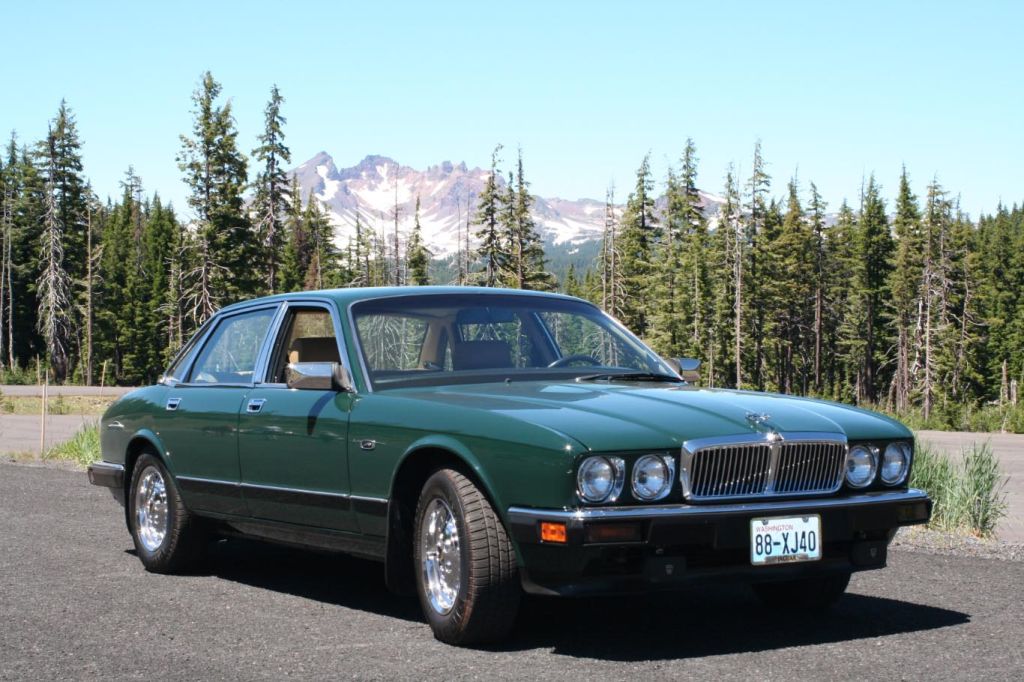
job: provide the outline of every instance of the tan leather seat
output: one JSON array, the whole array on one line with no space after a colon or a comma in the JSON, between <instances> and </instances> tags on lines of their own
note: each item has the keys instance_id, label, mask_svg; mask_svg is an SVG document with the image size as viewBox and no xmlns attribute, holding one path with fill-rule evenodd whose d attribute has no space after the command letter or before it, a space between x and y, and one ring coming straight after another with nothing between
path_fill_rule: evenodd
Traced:
<instances>
[{"instance_id":1,"label":"tan leather seat","mask_svg":"<svg viewBox=\"0 0 1024 682\"><path fill-rule=\"evenodd\" d=\"M306 362L340 362L337 340L333 337L306 337L296 339L292 342L289 352L289 363Z\"/></svg>"}]
</instances>

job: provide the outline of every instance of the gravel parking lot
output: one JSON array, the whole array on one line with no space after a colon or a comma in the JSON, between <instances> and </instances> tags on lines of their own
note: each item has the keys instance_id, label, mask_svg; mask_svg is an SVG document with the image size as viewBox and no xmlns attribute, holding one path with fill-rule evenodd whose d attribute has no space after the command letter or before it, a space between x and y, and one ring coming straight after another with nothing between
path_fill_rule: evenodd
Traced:
<instances>
[{"instance_id":1,"label":"gravel parking lot","mask_svg":"<svg viewBox=\"0 0 1024 682\"><path fill-rule=\"evenodd\" d=\"M489 650L460 650L437 643L421 620L416 600L387 594L376 563L238 541L220 544L203 570L187 577L146 574L136 558L119 509L106 492L89 485L81 471L0 463L0 679L335 679L339 678L580 679L670 678L759 679L1021 679L1024 659L1019 643L1024 635L1024 562L897 549L890 556L890 569L855 575L850 591L833 613L814 618L765 610L743 588L706 589L667 597L576 601L530 600L510 642Z\"/></svg>"}]
</instances>

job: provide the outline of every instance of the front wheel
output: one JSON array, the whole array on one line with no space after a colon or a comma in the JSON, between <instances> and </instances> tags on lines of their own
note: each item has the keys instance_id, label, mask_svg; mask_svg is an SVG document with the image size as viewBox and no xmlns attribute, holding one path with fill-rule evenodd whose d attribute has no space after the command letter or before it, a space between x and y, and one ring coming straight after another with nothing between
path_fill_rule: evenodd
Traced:
<instances>
[{"instance_id":1,"label":"front wheel","mask_svg":"<svg viewBox=\"0 0 1024 682\"><path fill-rule=\"evenodd\" d=\"M184 506L174 482L166 468L154 453L143 453L134 466L128 500L129 526L138 556L147 570L158 573L173 573L187 568L200 558L206 539L198 521Z\"/></svg>"},{"instance_id":2,"label":"front wheel","mask_svg":"<svg viewBox=\"0 0 1024 682\"><path fill-rule=\"evenodd\" d=\"M498 640L505 636L514 624L520 599L520 589L514 551L503 524L486 498L473 482L455 470L443 469L433 474L424 485L418 503L415 522L414 559L417 572L417 590L424 613L437 639L457 646Z\"/></svg>"},{"instance_id":3,"label":"front wheel","mask_svg":"<svg viewBox=\"0 0 1024 682\"><path fill-rule=\"evenodd\" d=\"M852 576L848 573L831 573L784 581L752 584L752 588L756 596L767 606L785 608L797 608L805 610L824 610L834 605L844 593Z\"/></svg>"}]
</instances>

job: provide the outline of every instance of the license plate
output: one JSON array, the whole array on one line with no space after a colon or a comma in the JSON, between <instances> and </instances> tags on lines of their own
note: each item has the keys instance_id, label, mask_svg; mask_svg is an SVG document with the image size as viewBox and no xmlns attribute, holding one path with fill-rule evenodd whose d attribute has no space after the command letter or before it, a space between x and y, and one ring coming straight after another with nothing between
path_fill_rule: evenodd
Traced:
<instances>
[{"instance_id":1,"label":"license plate","mask_svg":"<svg viewBox=\"0 0 1024 682\"><path fill-rule=\"evenodd\" d=\"M822 542L820 516L815 514L810 516L761 518L751 520L751 564L756 565L766 565L820 560L821 556L821 548Z\"/></svg>"}]
</instances>

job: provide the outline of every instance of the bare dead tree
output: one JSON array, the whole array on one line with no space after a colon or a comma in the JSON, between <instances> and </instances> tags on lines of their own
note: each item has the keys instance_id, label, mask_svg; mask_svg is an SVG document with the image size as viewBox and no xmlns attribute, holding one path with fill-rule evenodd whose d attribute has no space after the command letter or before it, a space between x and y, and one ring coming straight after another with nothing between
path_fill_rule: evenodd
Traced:
<instances>
[{"instance_id":1,"label":"bare dead tree","mask_svg":"<svg viewBox=\"0 0 1024 682\"><path fill-rule=\"evenodd\" d=\"M38 317L37 328L43 338L51 366L54 371L56 380L61 381L65 378L68 367L68 344L71 331L70 315L71 299L71 279L64 266L64 227L60 219L54 183L56 153L52 131L48 136L48 170L45 191L45 209L40 250L40 273L37 283Z\"/></svg>"}]
</instances>

